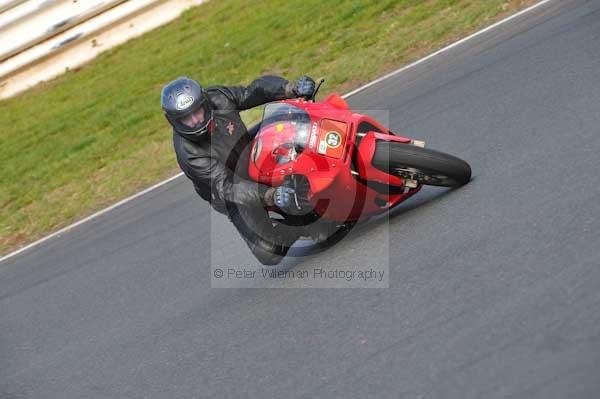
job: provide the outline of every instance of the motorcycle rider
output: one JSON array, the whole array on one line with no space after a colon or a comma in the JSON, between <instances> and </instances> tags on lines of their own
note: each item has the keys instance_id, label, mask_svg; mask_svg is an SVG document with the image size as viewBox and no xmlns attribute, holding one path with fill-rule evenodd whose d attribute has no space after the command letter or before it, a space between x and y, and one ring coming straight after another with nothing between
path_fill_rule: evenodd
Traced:
<instances>
[{"instance_id":1,"label":"motorcycle rider","mask_svg":"<svg viewBox=\"0 0 600 399\"><path fill-rule=\"evenodd\" d=\"M261 76L247 86L213 86L204 88L196 81L187 77L181 77L164 86L161 93L161 105L166 118L173 128L173 142L178 164L183 172L193 183L196 192L216 210L228 216L252 252L261 263L269 265L278 264L302 233L296 228L280 224L274 226L265 207L274 205L285 212L294 205L294 189L290 187L271 187L249 180L247 169L253 136L258 132L258 125L248 131L238 112L273 101L301 97L307 98L313 95L315 88L315 81L306 75L292 82L277 76Z\"/></svg>"}]
</instances>

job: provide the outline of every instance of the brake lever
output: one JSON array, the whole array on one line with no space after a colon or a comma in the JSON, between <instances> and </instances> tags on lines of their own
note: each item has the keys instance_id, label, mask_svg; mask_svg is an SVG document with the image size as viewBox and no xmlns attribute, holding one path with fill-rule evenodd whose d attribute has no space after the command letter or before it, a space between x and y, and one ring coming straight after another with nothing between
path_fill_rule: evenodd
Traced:
<instances>
[{"instance_id":1,"label":"brake lever","mask_svg":"<svg viewBox=\"0 0 600 399\"><path fill-rule=\"evenodd\" d=\"M291 176L287 181L288 184L285 184L289 187L294 189L293 198L294 196L294 202L296 206L296 209L300 211L302 208L300 205L298 200L297 185L296 181L295 176Z\"/></svg>"},{"instance_id":2,"label":"brake lever","mask_svg":"<svg viewBox=\"0 0 600 399\"><path fill-rule=\"evenodd\" d=\"M302 208L299 203L298 200L297 193L298 192L294 191L294 201L296 205L296 207L298 210L302 210Z\"/></svg>"},{"instance_id":3,"label":"brake lever","mask_svg":"<svg viewBox=\"0 0 600 399\"><path fill-rule=\"evenodd\" d=\"M324 79L320 79L320 80L313 93L310 99L311 100L314 102L316 98L317 93L319 90L322 84L325 80Z\"/></svg>"}]
</instances>

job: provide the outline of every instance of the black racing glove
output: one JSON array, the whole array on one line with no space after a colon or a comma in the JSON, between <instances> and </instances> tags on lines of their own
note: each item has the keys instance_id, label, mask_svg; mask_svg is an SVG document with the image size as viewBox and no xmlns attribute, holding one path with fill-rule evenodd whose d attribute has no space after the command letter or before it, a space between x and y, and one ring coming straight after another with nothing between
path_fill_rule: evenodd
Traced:
<instances>
[{"instance_id":1,"label":"black racing glove","mask_svg":"<svg viewBox=\"0 0 600 399\"><path fill-rule=\"evenodd\" d=\"M272 188L265 193L266 205L274 205L284 212L291 215L301 215L309 212L312 208L310 202L306 197L307 196L297 192L294 188L285 186L281 186L274 188Z\"/></svg>"},{"instance_id":2,"label":"black racing glove","mask_svg":"<svg viewBox=\"0 0 600 399\"><path fill-rule=\"evenodd\" d=\"M273 196L273 201L275 206L276 206L285 212L289 211L294 205L294 198L295 190L290 187L280 186L275 189Z\"/></svg>"},{"instance_id":3,"label":"black racing glove","mask_svg":"<svg viewBox=\"0 0 600 399\"><path fill-rule=\"evenodd\" d=\"M305 75L296 81L291 83L291 91L294 97L303 97L307 99L311 98L315 90L315 81L311 78Z\"/></svg>"}]
</instances>

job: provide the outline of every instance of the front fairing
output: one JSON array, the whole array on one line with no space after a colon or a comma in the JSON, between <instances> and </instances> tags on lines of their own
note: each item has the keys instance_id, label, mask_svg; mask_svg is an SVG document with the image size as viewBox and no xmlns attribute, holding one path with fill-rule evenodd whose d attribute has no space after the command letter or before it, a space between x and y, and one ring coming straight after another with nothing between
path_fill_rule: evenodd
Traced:
<instances>
[{"instance_id":1,"label":"front fairing","mask_svg":"<svg viewBox=\"0 0 600 399\"><path fill-rule=\"evenodd\" d=\"M253 143L249 165L249 175L254 180L267 185L276 186L282 185L288 176L295 175L305 176L310 186L309 199L313 205L316 213L329 220L342 221L359 220L381 212L408 197L419 189L412 190L404 194L385 194L368 187L356 172L355 163L363 157L358 156L356 160L353 154L365 146L358 144L357 126L364 124L377 129L385 135L390 135L388 130L370 117L351 112L340 96L329 96L332 100L328 99L323 102L315 103L302 100L287 100L266 105L265 116ZM411 139L392 136L396 139L404 141ZM279 109L267 108L276 105ZM402 185L401 180L395 184ZM309 134L305 135L307 127Z\"/></svg>"},{"instance_id":2,"label":"front fairing","mask_svg":"<svg viewBox=\"0 0 600 399\"><path fill-rule=\"evenodd\" d=\"M269 103L265 108L265 112L260 127L253 144L249 169L250 176L261 183L275 186L283 184L285 176L293 174L301 174L307 176L313 193L324 189L335 180L347 151L348 124L342 121L323 117L325 113L313 112L309 113L298 105L287 102Z\"/></svg>"}]
</instances>

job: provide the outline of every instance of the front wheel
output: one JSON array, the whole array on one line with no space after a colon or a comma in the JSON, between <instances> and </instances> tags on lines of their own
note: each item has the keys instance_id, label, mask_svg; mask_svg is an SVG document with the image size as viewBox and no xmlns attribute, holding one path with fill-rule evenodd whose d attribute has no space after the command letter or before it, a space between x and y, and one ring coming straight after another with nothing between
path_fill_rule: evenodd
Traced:
<instances>
[{"instance_id":1,"label":"front wheel","mask_svg":"<svg viewBox=\"0 0 600 399\"><path fill-rule=\"evenodd\" d=\"M389 141L377 141L376 148L372 163L374 167L392 175L417 181L419 184L450 187L457 187L469 183L471 176L471 169L468 163L457 157L435 150L419 147L404 143Z\"/></svg>"}]
</instances>

